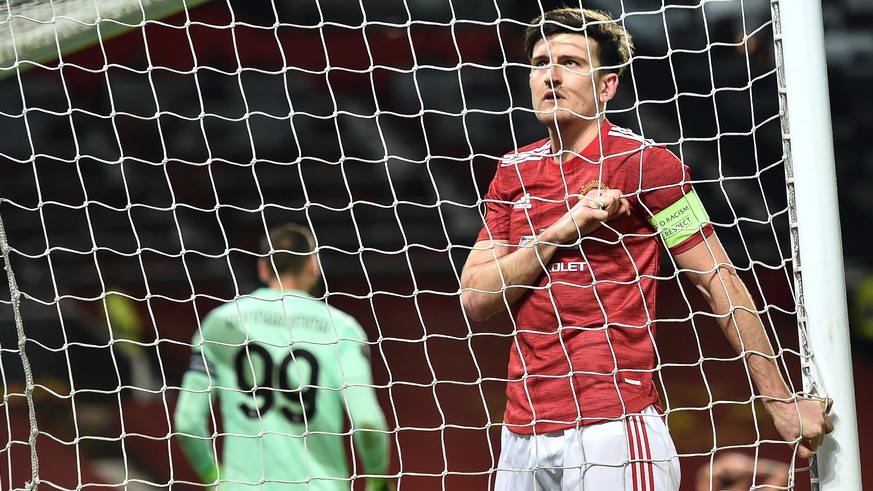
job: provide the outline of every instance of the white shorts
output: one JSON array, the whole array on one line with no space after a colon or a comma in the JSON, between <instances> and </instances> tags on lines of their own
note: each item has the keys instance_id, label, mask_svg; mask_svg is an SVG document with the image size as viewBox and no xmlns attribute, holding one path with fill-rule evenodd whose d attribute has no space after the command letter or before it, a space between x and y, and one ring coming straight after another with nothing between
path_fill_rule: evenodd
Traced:
<instances>
[{"instance_id":1,"label":"white shorts","mask_svg":"<svg viewBox=\"0 0 873 491\"><path fill-rule=\"evenodd\" d=\"M495 491L601 491L677 491L680 483L680 469L676 450L663 419L653 407L649 406L641 414L628 416L620 420L538 435L521 435L513 433L504 427L502 431L502 447L495 480Z\"/></svg>"}]
</instances>

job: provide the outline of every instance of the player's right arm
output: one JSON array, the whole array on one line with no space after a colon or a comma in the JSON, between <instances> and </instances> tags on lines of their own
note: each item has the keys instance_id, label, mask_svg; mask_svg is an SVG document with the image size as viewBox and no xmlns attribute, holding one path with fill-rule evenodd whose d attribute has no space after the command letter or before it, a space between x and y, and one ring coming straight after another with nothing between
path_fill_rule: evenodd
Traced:
<instances>
[{"instance_id":1,"label":"player's right arm","mask_svg":"<svg viewBox=\"0 0 873 491\"><path fill-rule=\"evenodd\" d=\"M528 289L515 287L532 285L546 270L546 266L560 246L577 242L580 238L594 231L603 223L614 217L629 213L629 202L621 196L620 189L592 190L557 221L541 232L534 240L520 246L510 245L504 240L479 240L472 249L461 273L462 301L465 312L473 320L484 320L514 304Z\"/></svg>"},{"instance_id":2,"label":"player's right arm","mask_svg":"<svg viewBox=\"0 0 873 491\"><path fill-rule=\"evenodd\" d=\"M183 377L181 389L174 412L174 426L179 444L192 467L204 483L215 483L218 479L218 467L212 444L211 434L209 430L209 420L211 401L211 390L214 371L200 350L200 335L195 335L192 343L193 347L188 369Z\"/></svg>"},{"instance_id":3,"label":"player's right arm","mask_svg":"<svg viewBox=\"0 0 873 491\"><path fill-rule=\"evenodd\" d=\"M341 384L346 387L343 391L350 424L352 429L355 448L367 474L371 476L383 476L387 474L390 460L390 443L387 422L375 393L369 357L369 346L364 342L365 336L362 328L355 323L354 328L347 331L347 339L339 342ZM381 477L369 477L367 481L367 491L387 491L394 487L388 478Z\"/></svg>"}]
</instances>

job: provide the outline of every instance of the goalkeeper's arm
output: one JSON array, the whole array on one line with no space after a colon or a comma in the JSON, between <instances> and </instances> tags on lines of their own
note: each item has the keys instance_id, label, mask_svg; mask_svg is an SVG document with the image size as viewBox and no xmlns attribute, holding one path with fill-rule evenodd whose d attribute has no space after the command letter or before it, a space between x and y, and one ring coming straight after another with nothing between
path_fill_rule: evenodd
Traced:
<instances>
[{"instance_id":1,"label":"goalkeeper's arm","mask_svg":"<svg viewBox=\"0 0 873 491\"><path fill-rule=\"evenodd\" d=\"M348 406L355 447L368 476L383 476L387 474L390 456L389 440L385 418L372 388L364 386L357 386L346 389L346 399ZM370 477L367 482L367 491L386 491L393 488L388 479L383 477Z\"/></svg>"},{"instance_id":2,"label":"goalkeeper's arm","mask_svg":"<svg viewBox=\"0 0 873 491\"><path fill-rule=\"evenodd\" d=\"M174 425L179 443L184 453L202 481L207 484L217 483L218 477L218 467L209 430L208 419L210 412L210 377L204 372L190 368L183 377L182 388L176 406L174 414ZM200 354L195 352L191 359L202 358Z\"/></svg>"},{"instance_id":3,"label":"goalkeeper's arm","mask_svg":"<svg viewBox=\"0 0 873 491\"><path fill-rule=\"evenodd\" d=\"M385 476L388 471L390 456L390 444L386 420L372 386L372 377L366 344L354 342L341 343L342 372L347 385L344 391L345 401L353 436L356 453L360 458L366 473L371 476ZM387 478L368 478L368 491L390 490Z\"/></svg>"}]
</instances>

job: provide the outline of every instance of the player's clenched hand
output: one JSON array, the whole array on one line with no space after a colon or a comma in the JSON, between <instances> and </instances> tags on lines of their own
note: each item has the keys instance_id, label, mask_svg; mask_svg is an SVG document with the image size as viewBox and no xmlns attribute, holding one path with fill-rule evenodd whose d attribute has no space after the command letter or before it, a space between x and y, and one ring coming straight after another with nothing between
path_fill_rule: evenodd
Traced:
<instances>
[{"instance_id":1,"label":"player's clenched hand","mask_svg":"<svg viewBox=\"0 0 873 491\"><path fill-rule=\"evenodd\" d=\"M629 202L621 196L620 190L614 189L606 190L591 190L576 203L572 208L550 227L549 234L544 239L548 242L563 244L573 243L581 237L590 233L595 230L603 223L617 216L629 214L630 210Z\"/></svg>"},{"instance_id":2,"label":"player's clenched hand","mask_svg":"<svg viewBox=\"0 0 873 491\"><path fill-rule=\"evenodd\" d=\"M578 236L590 233L602 224L618 216L630 214L630 206L628 200L622 197L620 189L609 189L607 190L592 190L580 198L579 202L563 218L573 226L568 238L575 240Z\"/></svg>"},{"instance_id":3,"label":"player's clenched hand","mask_svg":"<svg viewBox=\"0 0 873 491\"><path fill-rule=\"evenodd\" d=\"M590 191L584 196L580 197L580 203L581 207L599 211L600 221L606 221L618 215L624 215L629 213L629 204L628 200L622 197L620 189L610 189L604 190L596 189Z\"/></svg>"},{"instance_id":4,"label":"player's clenched hand","mask_svg":"<svg viewBox=\"0 0 873 491\"><path fill-rule=\"evenodd\" d=\"M395 491L395 487L393 482L386 478L368 478L366 484L366 491Z\"/></svg>"},{"instance_id":5,"label":"player's clenched hand","mask_svg":"<svg viewBox=\"0 0 873 491\"><path fill-rule=\"evenodd\" d=\"M812 458L818 448L822 443L825 435L832 432L834 428L833 423L828 415L831 404L831 399L824 400L798 397L795 402L768 401L765 406L773 418L777 429L786 441L799 441L797 455L803 458Z\"/></svg>"}]
</instances>

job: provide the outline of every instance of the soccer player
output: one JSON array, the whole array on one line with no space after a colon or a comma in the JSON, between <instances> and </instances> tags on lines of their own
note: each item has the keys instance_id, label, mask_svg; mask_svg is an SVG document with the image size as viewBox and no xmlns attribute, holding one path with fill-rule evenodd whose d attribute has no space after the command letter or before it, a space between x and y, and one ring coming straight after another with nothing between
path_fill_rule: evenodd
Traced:
<instances>
[{"instance_id":1,"label":"soccer player","mask_svg":"<svg viewBox=\"0 0 873 491\"><path fill-rule=\"evenodd\" d=\"M736 451L717 454L711 464L708 463L700 468L697 475L696 491L709 491L715 489L722 491L746 491L750 489L770 490L787 489L789 484L789 477L790 467L787 463L765 458L755 458Z\"/></svg>"},{"instance_id":2,"label":"soccer player","mask_svg":"<svg viewBox=\"0 0 873 491\"><path fill-rule=\"evenodd\" d=\"M394 486L384 476L388 467L390 450L386 422L374 392L365 333L358 323L350 316L309 295L321 275L311 232L303 226L289 224L274 228L261 244L262 257L258 262L258 276L266 286L214 310L206 318L193 339L190 366L184 376L174 418L179 441L190 462L205 484L217 483L219 491L250 490L271 490L348 491L352 488L344 441L344 424L349 421L357 457L362 461L369 491L391 490ZM211 400L220 400L223 448L221 465L217 463L209 423L212 414Z\"/></svg>"},{"instance_id":3,"label":"soccer player","mask_svg":"<svg viewBox=\"0 0 873 491\"><path fill-rule=\"evenodd\" d=\"M677 454L659 409L659 398L652 379L656 362L654 343L655 298L661 254L668 249L675 263L705 297L729 341L742 354L780 434L788 441L798 441L797 455L810 458L832 425L820 401L793 396L773 359L773 351L751 297L732 266L691 183L689 169L670 151L606 120L605 105L615 95L619 78L630 60L633 42L620 23L600 11L565 8L547 12L526 30L525 45L531 66L529 81L534 112L550 136L503 156L485 197L484 225L462 271L462 304L469 318L480 321L509 308L517 329L510 355L502 447L495 480L497 491L545 489L678 490L680 475Z\"/></svg>"}]
</instances>

